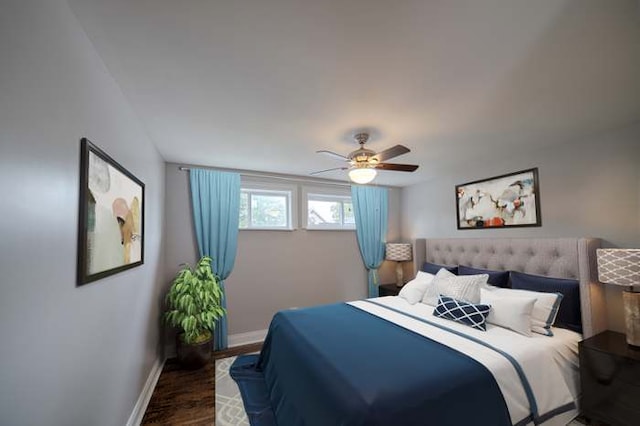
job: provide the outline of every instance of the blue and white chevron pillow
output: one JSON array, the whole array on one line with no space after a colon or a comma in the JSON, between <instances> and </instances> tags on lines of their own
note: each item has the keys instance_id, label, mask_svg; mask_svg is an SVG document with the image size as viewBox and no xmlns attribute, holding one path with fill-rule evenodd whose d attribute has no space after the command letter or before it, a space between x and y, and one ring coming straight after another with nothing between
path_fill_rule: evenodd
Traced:
<instances>
[{"instance_id":1,"label":"blue and white chevron pillow","mask_svg":"<svg viewBox=\"0 0 640 426\"><path fill-rule=\"evenodd\" d=\"M448 296L439 295L438 303L433 313L434 316L455 321L486 332L486 319L492 307L486 304L474 304L457 300Z\"/></svg>"}]
</instances>

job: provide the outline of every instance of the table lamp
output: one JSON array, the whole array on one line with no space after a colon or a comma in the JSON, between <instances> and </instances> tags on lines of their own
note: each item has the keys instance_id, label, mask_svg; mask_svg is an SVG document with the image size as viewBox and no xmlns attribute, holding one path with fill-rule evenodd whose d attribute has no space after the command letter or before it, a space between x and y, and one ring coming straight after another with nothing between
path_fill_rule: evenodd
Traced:
<instances>
[{"instance_id":1,"label":"table lamp","mask_svg":"<svg viewBox=\"0 0 640 426\"><path fill-rule=\"evenodd\" d=\"M391 261L396 261L396 285L401 288L404 284L403 277L403 267L402 262L411 261L412 259L412 245L409 243L386 243L386 250L385 259Z\"/></svg>"},{"instance_id":2,"label":"table lamp","mask_svg":"<svg viewBox=\"0 0 640 426\"><path fill-rule=\"evenodd\" d=\"M640 346L640 288L633 288L640 285L640 249L597 249L598 278L600 282L618 285L627 287L623 293L623 299L626 330L626 339L628 344L634 346Z\"/></svg>"}]
</instances>

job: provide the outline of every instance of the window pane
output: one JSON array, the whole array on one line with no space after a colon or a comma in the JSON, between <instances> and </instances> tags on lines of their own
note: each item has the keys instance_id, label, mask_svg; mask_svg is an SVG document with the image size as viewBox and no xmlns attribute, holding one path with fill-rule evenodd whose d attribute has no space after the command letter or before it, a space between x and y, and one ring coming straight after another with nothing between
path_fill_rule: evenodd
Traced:
<instances>
[{"instance_id":1,"label":"window pane","mask_svg":"<svg viewBox=\"0 0 640 426\"><path fill-rule=\"evenodd\" d=\"M344 202L343 207L344 205L344 224L355 224L355 219L353 209L353 204L350 202Z\"/></svg>"},{"instance_id":2,"label":"window pane","mask_svg":"<svg viewBox=\"0 0 640 426\"><path fill-rule=\"evenodd\" d=\"M341 224L340 215L341 203L336 201L308 200L308 224L317 226Z\"/></svg>"},{"instance_id":3,"label":"window pane","mask_svg":"<svg viewBox=\"0 0 640 426\"><path fill-rule=\"evenodd\" d=\"M241 192L240 201L240 211L239 224L239 228L247 228L249 224L248 219L249 212L248 210L249 206L248 204L249 194L245 192Z\"/></svg>"},{"instance_id":4,"label":"window pane","mask_svg":"<svg viewBox=\"0 0 640 426\"><path fill-rule=\"evenodd\" d=\"M273 226L283 227L287 227L287 197L279 195L264 195L252 194L251 201L251 225L255 227L275 227Z\"/></svg>"}]
</instances>

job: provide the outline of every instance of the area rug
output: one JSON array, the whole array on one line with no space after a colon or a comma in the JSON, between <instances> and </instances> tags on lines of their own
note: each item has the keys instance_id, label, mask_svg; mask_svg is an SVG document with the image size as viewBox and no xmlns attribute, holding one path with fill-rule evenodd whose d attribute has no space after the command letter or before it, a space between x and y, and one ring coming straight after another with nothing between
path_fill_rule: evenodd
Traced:
<instances>
[{"instance_id":1,"label":"area rug","mask_svg":"<svg viewBox=\"0 0 640 426\"><path fill-rule=\"evenodd\" d=\"M236 357L222 358L215 361L216 372L215 381L215 398L216 420L215 424L218 426L249 426L249 422L245 412L239 390L235 382L229 374L229 369ZM581 426L584 424L580 420L576 419L567 426Z\"/></svg>"},{"instance_id":2,"label":"area rug","mask_svg":"<svg viewBox=\"0 0 640 426\"><path fill-rule=\"evenodd\" d=\"M235 361L236 357L217 359L215 362L216 371L215 380L215 393L216 426L249 426L249 422L245 412L239 390L235 382L229 374L229 369L232 363Z\"/></svg>"}]
</instances>

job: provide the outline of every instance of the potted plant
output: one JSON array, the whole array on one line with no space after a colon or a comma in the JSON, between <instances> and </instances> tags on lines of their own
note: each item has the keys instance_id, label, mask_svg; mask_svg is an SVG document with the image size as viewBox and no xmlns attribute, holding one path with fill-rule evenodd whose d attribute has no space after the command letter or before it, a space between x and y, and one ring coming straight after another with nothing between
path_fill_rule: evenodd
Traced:
<instances>
[{"instance_id":1,"label":"potted plant","mask_svg":"<svg viewBox=\"0 0 640 426\"><path fill-rule=\"evenodd\" d=\"M212 272L211 265L212 259L206 255L200 259L193 269L185 263L174 279L166 297L168 310L165 314L165 321L180 330L176 338L176 348L179 361L185 368L194 369L202 367L210 359L212 347L213 331L217 320L226 314L226 310L221 306L222 292L218 277Z\"/></svg>"}]
</instances>

